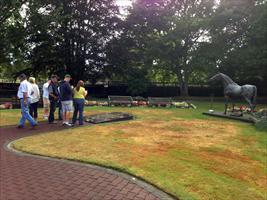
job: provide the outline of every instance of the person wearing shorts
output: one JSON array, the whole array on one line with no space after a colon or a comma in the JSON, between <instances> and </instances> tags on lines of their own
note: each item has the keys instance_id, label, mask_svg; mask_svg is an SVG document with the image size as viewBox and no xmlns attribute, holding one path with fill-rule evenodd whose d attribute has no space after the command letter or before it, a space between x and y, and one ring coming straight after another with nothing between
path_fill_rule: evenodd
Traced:
<instances>
[{"instance_id":1,"label":"person wearing shorts","mask_svg":"<svg viewBox=\"0 0 267 200\"><path fill-rule=\"evenodd\" d=\"M70 82L71 76L67 74L67 76L66 74L64 80L61 84L59 88L60 97L62 108L62 116L63 118L62 125L65 125L70 127L73 126L70 122L72 111L73 113L73 102L72 93L72 89L69 82Z\"/></svg>"}]
</instances>

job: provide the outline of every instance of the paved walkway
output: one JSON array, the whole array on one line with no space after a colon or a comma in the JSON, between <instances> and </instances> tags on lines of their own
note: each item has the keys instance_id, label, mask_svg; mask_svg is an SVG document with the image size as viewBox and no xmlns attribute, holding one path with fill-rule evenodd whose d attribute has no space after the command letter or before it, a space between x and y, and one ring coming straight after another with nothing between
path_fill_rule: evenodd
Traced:
<instances>
[{"instance_id":1,"label":"paved walkway","mask_svg":"<svg viewBox=\"0 0 267 200\"><path fill-rule=\"evenodd\" d=\"M147 184L127 175L99 167L74 162L28 155L20 153L16 153L7 149L6 145L13 140L30 135L63 129L61 125L52 125L42 124L35 130L30 130L30 128L19 130L14 127L10 127L0 128L0 200L84 200L99 200L112 199L117 200L121 199L126 200L144 200L157 200L162 199L166 200L171 198L167 195Z\"/></svg>"}]
</instances>

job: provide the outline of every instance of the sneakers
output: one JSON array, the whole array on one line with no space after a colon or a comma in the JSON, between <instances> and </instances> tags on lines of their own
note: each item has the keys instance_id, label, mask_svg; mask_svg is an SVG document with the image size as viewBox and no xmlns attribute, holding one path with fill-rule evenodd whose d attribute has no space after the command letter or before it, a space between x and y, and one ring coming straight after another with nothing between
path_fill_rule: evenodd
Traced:
<instances>
[{"instance_id":1,"label":"sneakers","mask_svg":"<svg viewBox=\"0 0 267 200\"><path fill-rule=\"evenodd\" d=\"M19 129L23 129L25 127L22 125L18 125L17 128Z\"/></svg>"},{"instance_id":2,"label":"sneakers","mask_svg":"<svg viewBox=\"0 0 267 200\"><path fill-rule=\"evenodd\" d=\"M64 126L73 127L73 124L72 124L68 122L63 122L62 125Z\"/></svg>"},{"instance_id":3,"label":"sneakers","mask_svg":"<svg viewBox=\"0 0 267 200\"><path fill-rule=\"evenodd\" d=\"M23 129L25 127L22 125L18 125L17 128L19 129ZM32 130L33 129L39 125L37 124L33 124L35 125L31 125Z\"/></svg>"},{"instance_id":4,"label":"sneakers","mask_svg":"<svg viewBox=\"0 0 267 200\"><path fill-rule=\"evenodd\" d=\"M35 124L31 126L31 129L35 129L36 126L37 128L38 124Z\"/></svg>"}]
</instances>

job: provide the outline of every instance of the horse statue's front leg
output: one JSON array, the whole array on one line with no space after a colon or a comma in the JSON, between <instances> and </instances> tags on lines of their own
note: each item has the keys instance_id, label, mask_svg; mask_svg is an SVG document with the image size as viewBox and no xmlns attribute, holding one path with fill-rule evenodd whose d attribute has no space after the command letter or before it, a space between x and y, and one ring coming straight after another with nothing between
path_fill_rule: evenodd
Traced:
<instances>
[{"instance_id":1,"label":"horse statue's front leg","mask_svg":"<svg viewBox=\"0 0 267 200\"><path fill-rule=\"evenodd\" d=\"M235 112L235 103L233 101L232 108L232 112Z\"/></svg>"},{"instance_id":2,"label":"horse statue's front leg","mask_svg":"<svg viewBox=\"0 0 267 200\"><path fill-rule=\"evenodd\" d=\"M225 109L224 114L226 115L228 107L228 103L229 99L226 95L225 100Z\"/></svg>"}]
</instances>

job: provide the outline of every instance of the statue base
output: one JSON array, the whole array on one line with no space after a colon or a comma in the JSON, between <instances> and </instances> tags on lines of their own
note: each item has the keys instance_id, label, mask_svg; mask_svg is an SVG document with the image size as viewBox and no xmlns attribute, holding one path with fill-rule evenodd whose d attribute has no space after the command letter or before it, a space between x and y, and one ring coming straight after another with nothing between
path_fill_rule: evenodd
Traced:
<instances>
[{"instance_id":1,"label":"statue base","mask_svg":"<svg viewBox=\"0 0 267 200\"><path fill-rule=\"evenodd\" d=\"M258 120L253 116L249 114L237 113L229 112L225 114L222 112L211 111L209 112L205 112L202 114L215 117L225 118L230 119L237 120L250 123L256 123Z\"/></svg>"}]
</instances>

